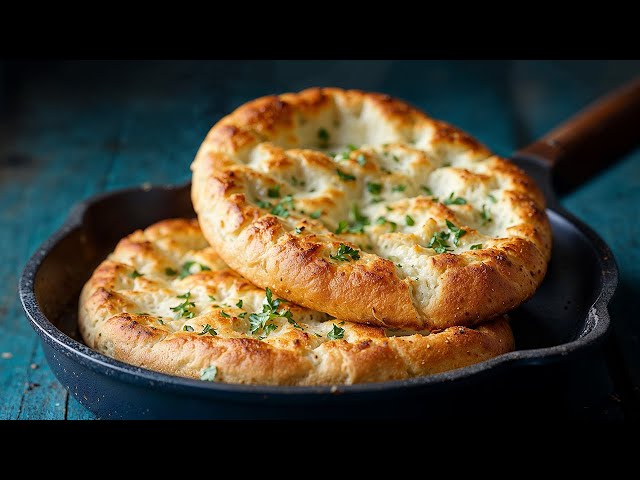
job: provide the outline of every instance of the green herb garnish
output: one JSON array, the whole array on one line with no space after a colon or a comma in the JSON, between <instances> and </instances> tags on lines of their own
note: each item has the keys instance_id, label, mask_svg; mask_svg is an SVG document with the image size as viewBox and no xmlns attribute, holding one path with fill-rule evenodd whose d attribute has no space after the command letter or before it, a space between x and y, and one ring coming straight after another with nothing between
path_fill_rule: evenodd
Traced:
<instances>
[{"instance_id":1,"label":"green herb garnish","mask_svg":"<svg viewBox=\"0 0 640 480\"><path fill-rule=\"evenodd\" d=\"M482 249L482 244L475 244L470 246L470 250L475 250Z\"/></svg>"},{"instance_id":2,"label":"green herb garnish","mask_svg":"<svg viewBox=\"0 0 640 480\"><path fill-rule=\"evenodd\" d=\"M168 267L166 268L165 269L165 274L168 276L175 276L179 273L177 271L172 268Z\"/></svg>"},{"instance_id":3,"label":"green herb garnish","mask_svg":"<svg viewBox=\"0 0 640 480\"><path fill-rule=\"evenodd\" d=\"M466 199L459 197L454 198L454 194L452 191L450 195L447 199L444 200L444 205L463 205L467 203Z\"/></svg>"},{"instance_id":4,"label":"green herb garnish","mask_svg":"<svg viewBox=\"0 0 640 480\"><path fill-rule=\"evenodd\" d=\"M404 192L406 189L407 188L406 185L404 185L400 184L393 187L392 190L394 192Z\"/></svg>"},{"instance_id":5,"label":"green herb garnish","mask_svg":"<svg viewBox=\"0 0 640 480\"><path fill-rule=\"evenodd\" d=\"M333 328L329 333L328 331L327 337L331 340L336 340L341 339L344 337L345 329L341 328L337 326L339 325L333 324Z\"/></svg>"},{"instance_id":6,"label":"green herb garnish","mask_svg":"<svg viewBox=\"0 0 640 480\"><path fill-rule=\"evenodd\" d=\"M210 324L205 324L202 331L196 335L201 336L202 336L208 333L212 336L216 336L217 334L216 330L209 325Z\"/></svg>"},{"instance_id":7,"label":"green herb garnish","mask_svg":"<svg viewBox=\"0 0 640 480\"><path fill-rule=\"evenodd\" d=\"M242 308L243 304L243 300L241 299L236 303L236 307L238 308Z\"/></svg>"},{"instance_id":8,"label":"green herb garnish","mask_svg":"<svg viewBox=\"0 0 640 480\"><path fill-rule=\"evenodd\" d=\"M295 229L295 233L297 234L301 234L302 232L305 228L304 226L302 227L296 227Z\"/></svg>"},{"instance_id":9,"label":"green herb garnish","mask_svg":"<svg viewBox=\"0 0 640 480\"><path fill-rule=\"evenodd\" d=\"M290 194L281 199L279 203L269 210L274 215L286 218L289 216L289 209L293 209L293 198Z\"/></svg>"},{"instance_id":10,"label":"green herb garnish","mask_svg":"<svg viewBox=\"0 0 640 480\"><path fill-rule=\"evenodd\" d=\"M426 246L429 248L433 248L437 254L441 254L452 250L447 242L448 238L449 238L450 234L446 232L435 232L431 238L429 244Z\"/></svg>"},{"instance_id":11,"label":"green herb garnish","mask_svg":"<svg viewBox=\"0 0 640 480\"><path fill-rule=\"evenodd\" d=\"M220 312L219 312L222 317L226 318L230 318L231 316L225 312L223 311L225 310L220 310Z\"/></svg>"},{"instance_id":12,"label":"green herb garnish","mask_svg":"<svg viewBox=\"0 0 640 480\"><path fill-rule=\"evenodd\" d=\"M433 192L432 191L429 187L422 185L420 187L427 195L432 196L433 196Z\"/></svg>"},{"instance_id":13,"label":"green herb garnish","mask_svg":"<svg viewBox=\"0 0 640 480\"><path fill-rule=\"evenodd\" d=\"M414 220L410 215L406 215L405 219L406 221L407 226L413 226L415 225L415 221Z\"/></svg>"},{"instance_id":14,"label":"green herb garnish","mask_svg":"<svg viewBox=\"0 0 640 480\"><path fill-rule=\"evenodd\" d=\"M194 328L192 326L188 325L184 325L183 330L183 331L192 332L194 331Z\"/></svg>"},{"instance_id":15,"label":"green herb garnish","mask_svg":"<svg viewBox=\"0 0 640 480\"><path fill-rule=\"evenodd\" d=\"M190 292L185 293L185 294L177 296L177 298L184 299L184 302L170 309L177 314L176 315L175 319L183 318L187 318L189 319L194 317L194 313L191 308L195 307L195 303L189 301L191 294Z\"/></svg>"},{"instance_id":16,"label":"green herb garnish","mask_svg":"<svg viewBox=\"0 0 640 480\"><path fill-rule=\"evenodd\" d=\"M467 231L460 228L455 225L447 219L446 224L450 231L454 233L454 237L453 242L456 247L458 246L459 239L467 233Z\"/></svg>"},{"instance_id":17,"label":"green herb garnish","mask_svg":"<svg viewBox=\"0 0 640 480\"><path fill-rule=\"evenodd\" d=\"M321 147L326 147L328 144L330 136L328 131L324 128L320 128L317 133L318 139Z\"/></svg>"},{"instance_id":18,"label":"green herb garnish","mask_svg":"<svg viewBox=\"0 0 640 480\"><path fill-rule=\"evenodd\" d=\"M137 270L135 270L129 274L129 278L130 277L134 279L141 276L144 276L137 271Z\"/></svg>"},{"instance_id":19,"label":"green herb garnish","mask_svg":"<svg viewBox=\"0 0 640 480\"><path fill-rule=\"evenodd\" d=\"M263 302L263 307L262 312L249 314L250 328L251 334L255 334L260 330L264 332L264 337L268 336L271 332L278 327L274 324L269 322L275 318L285 318L297 328L302 328L294 321L292 312L289 310L284 310L277 311L282 301L281 299L273 299L271 290L267 287L265 300Z\"/></svg>"},{"instance_id":20,"label":"green herb garnish","mask_svg":"<svg viewBox=\"0 0 640 480\"><path fill-rule=\"evenodd\" d=\"M338 248L336 255L330 254L330 258L335 260L342 261L346 261L348 262L352 260L359 260L360 258L359 251L341 243Z\"/></svg>"},{"instance_id":21,"label":"green herb garnish","mask_svg":"<svg viewBox=\"0 0 640 480\"><path fill-rule=\"evenodd\" d=\"M378 195L382 192L383 186L382 184L378 183L367 182L367 191L373 195Z\"/></svg>"},{"instance_id":22,"label":"green herb garnish","mask_svg":"<svg viewBox=\"0 0 640 480\"><path fill-rule=\"evenodd\" d=\"M211 269L207 266L194 261L188 261L182 265L180 273L179 278L182 279L189 275L203 271L210 271ZM196 265L200 268L195 272L191 272L193 265Z\"/></svg>"},{"instance_id":23,"label":"green herb garnish","mask_svg":"<svg viewBox=\"0 0 640 480\"><path fill-rule=\"evenodd\" d=\"M486 205L483 204L482 207L481 215L482 221L482 225L484 226L488 223L492 221L491 213L487 210L486 209Z\"/></svg>"},{"instance_id":24,"label":"green herb garnish","mask_svg":"<svg viewBox=\"0 0 640 480\"><path fill-rule=\"evenodd\" d=\"M370 224L369 218L361 214L357 204L353 204L352 208L350 212L350 223L344 220L339 222L338 229L337 227L336 233L339 234L347 230L350 233L364 233L364 227Z\"/></svg>"},{"instance_id":25,"label":"green herb garnish","mask_svg":"<svg viewBox=\"0 0 640 480\"><path fill-rule=\"evenodd\" d=\"M380 216L376 221L376 224L381 225L389 224L391 232L395 232L397 228L397 224L394 222L387 220L384 216Z\"/></svg>"},{"instance_id":26,"label":"green herb garnish","mask_svg":"<svg viewBox=\"0 0 640 480\"><path fill-rule=\"evenodd\" d=\"M488 194L488 198L493 202L491 203L496 203L497 201L497 200L492 194Z\"/></svg>"},{"instance_id":27,"label":"green herb garnish","mask_svg":"<svg viewBox=\"0 0 640 480\"><path fill-rule=\"evenodd\" d=\"M320 217L322 214L322 210L317 210L313 212L310 215L311 218L316 219L320 218Z\"/></svg>"},{"instance_id":28,"label":"green herb garnish","mask_svg":"<svg viewBox=\"0 0 640 480\"><path fill-rule=\"evenodd\" d=\"M356 177L339 169L336 169L336 172L341 180L346 182L347 181L355 181Z\"/></svg>"},{"instance_id":29,"label":"green herb garnish","mask_svg":"<svg viewBox=\"0 0 640 480\"><path fill-rule=\"evenodd\" d=\"M277 185L273 187L268 189L267 193L269 198L279 198L280 196L280 185Z\"/></svg>"}]
</instances>

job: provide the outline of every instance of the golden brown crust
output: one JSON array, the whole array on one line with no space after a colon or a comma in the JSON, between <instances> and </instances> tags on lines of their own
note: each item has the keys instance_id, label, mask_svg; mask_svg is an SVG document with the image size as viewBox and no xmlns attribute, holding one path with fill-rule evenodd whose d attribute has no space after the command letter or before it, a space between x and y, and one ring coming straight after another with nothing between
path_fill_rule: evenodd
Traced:
<instances>
[{"instance_id":1,"label":"golden brown crust","mask_svg":"<svg viewBox=\"0 0 640 480\"><path fill-rule=\"evenodd\" d=\"M212 128L193 162L192 199L205 236L221 257L235 270L258 286L271 288L278 296L346 320L390 327L422 329L474 324L504 313L530 297L542 281L550 255L551 233L541 193L525 173L504 159L494 156L473 138L454 127L432 119L406 103L381 94L318 88L301 92L261 98L243 105ZM336 259L341 243L357 250L358 259L348 256ZM445 253L440 253L431 241L437 233L444 236ZM456 239L456 227L466 231Z\"/></svg>"},{"instance_id":2,"label":"golden brown crust","mask_svg":"<svg viewBox=\"0 0 640 480\"><path fill-rule=\"evenodd\" d=\"M277 327L265 336L264 330L250 333L249 313L261 310L265 293L228 268L207 244L195 220L178 219L160 222L142 231L135 232L121 241L114 252L96 270L82 291L79 308L79 323L83 337L88 345L114 358L142 367L180 376L199 378L204 370L212 366L217 368L216 382L286 385L346 384L400 379L436 373L477 363L513 349L513 336L505 317L474 328L454 327L438 332L410 333L329 319L325 314L284 302L278 311L289 310L298 328L281 316L270 321ZM343 339L332 339L327 336L335 327L344 330ZM175 308L184 302L193 302L183 315ZM217 335L202 334L207 323ZM196 262L188 271L182 268L188 261ZM179 279L181 272L189 274Z\"/></svg>"}]
</instances>

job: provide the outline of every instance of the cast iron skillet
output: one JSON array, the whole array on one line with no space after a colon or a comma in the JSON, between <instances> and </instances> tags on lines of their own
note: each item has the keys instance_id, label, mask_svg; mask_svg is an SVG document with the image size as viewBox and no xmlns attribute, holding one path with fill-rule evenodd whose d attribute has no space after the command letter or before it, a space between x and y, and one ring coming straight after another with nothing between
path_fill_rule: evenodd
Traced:
<instances>
[{"instance_id":1,"label":"cast iron skillet","mask_svg":"<svg viewBox=\"0 0 640 480\"><path fill-rule=\"evenodd\" d=\"M551 184L552 167L558 162L558 172L570 172L559 178L565 185L578 178L584 179L598 167L634 146L640 138L637 128L640 123L640 80L601 100L537 142L515 154L513 160L536 179L545 192L554 237L552 257L545 280L533 298L511 313L518 350L477 365L443 373L409 380L347 386L293 387L252 386L204 382L161 374L113 360L84 346L77 332L77 300L81 287L121 237L164 218L193 216L189 185L133 188L96 196L77 205L61 228L48 239L29 260L20 279L19 292L26 315L41 338L48 362L61 383L87 408L102 418L317 418L407 417L440 418L468 411L506 411L525 398L533 398L541 383L560 386L566 379L554 379L553 372L561 371L562 359L575 359L602 340L611 325L607 308L617 283L617 269L611 251L595 232L558 206ZM562 168L571 159L572 170Z\"/></svg>"}]
</instances>

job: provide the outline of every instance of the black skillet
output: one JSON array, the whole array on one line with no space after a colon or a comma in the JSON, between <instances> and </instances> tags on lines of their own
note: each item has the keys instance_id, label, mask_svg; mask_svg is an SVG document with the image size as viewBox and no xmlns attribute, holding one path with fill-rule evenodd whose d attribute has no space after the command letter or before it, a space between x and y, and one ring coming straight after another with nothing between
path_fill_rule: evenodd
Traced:
<instances>
[{"instance_id":1,"label":"black skillet","mask_svg":"<svg viewBox=\"0 0 640 480\"><path fill-rule=\"evenodd\" d=\"M127 189L97 196L76 205L63 226L46 241L29 260L20 279L19 292L26 315L41 338L47 359L60 382L87 408L101 418L338 418L387 417L444 418L464 415L531 414L543 412L551 392L563 392L574 378L590 366L589 355L608 333L610 322L607 306L617 284L617 268L610 250L597 234L558 205L551 183L552 173L564 187L575 185L606 163L633 147L640 139L640 80L596 103L538 141L514 155L513 160L535 178L545 193L554 236L552 257L545 280L533 298L511 313L517 350L483 363L436 375L400 381L348 386L275 387L204 382L161 374L114 360L87 348L78 337L76 309L79 291L96 267L123 236L165 218L191 216L190 185Z\"/></svg>"}]
</instances>

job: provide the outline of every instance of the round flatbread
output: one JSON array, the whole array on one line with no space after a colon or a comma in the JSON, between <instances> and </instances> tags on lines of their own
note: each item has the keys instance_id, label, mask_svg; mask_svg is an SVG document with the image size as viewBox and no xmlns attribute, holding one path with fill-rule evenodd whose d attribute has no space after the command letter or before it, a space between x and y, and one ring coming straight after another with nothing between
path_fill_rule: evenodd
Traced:
<instances>
[{"instance_id":1,"label":"round flatbread","mask_svg":"<svg viewBox=\"0 0 640 480\"><path fill-rule=\"evenodd\" d=\"M234 383L290 385L346 384L400 379L446 371L483 361L513 349L513 338L507 319L503 317L475 328L454 327L439 331L414 332L390 330L332 319L325 314L282 301L250 283L228 268L204 239L195 220L176 219L164 221L122 239L115 250L96 270L82 291L79 308L80 331L87 345L111 357L142 367L180 376Z\"/></svg>"},{"instance_id":2,"label":"round flatbread","mask_svg":"<svg viewBox=\"0 0 640 480\"><path fill-rule=\"evenodd\" d=\"M422 329L475 324L511 310L532 295L544 277L550 255L551 235L543 198L532 180L512 163L494 155L462 131L431 118L403 102L382 94L316 88L293 94L265 97L245 104L213 126L193 162L192 199L205 236L225 262L251 282L295 303L347 320L391 327Z\"/></svg>"}]
</instances>

